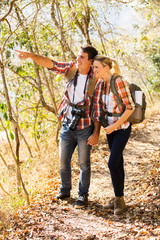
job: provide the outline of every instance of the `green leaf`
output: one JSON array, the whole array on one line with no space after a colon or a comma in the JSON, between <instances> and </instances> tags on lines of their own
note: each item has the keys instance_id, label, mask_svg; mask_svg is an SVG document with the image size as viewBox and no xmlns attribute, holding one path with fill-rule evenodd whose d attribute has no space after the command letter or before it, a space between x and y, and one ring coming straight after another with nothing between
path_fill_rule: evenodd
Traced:
<instances>
[{"instance_id":1,"label":"green leaf","mask_svg":"<svg viewBox=\"0 0 160 240\"><path fill-rule=\"evenodd\" d=\"M3 103L0 104L0 108L2 111L6 111L7 109L7 105Z\"/></svg>"},{"instance_id":2,"label":"green leaf","mask_svg":"<svg viewBox=\"0 0 160 240\"><path fill-rule=\"evenodd\" d=\"M6 121L8 120L8 114L5 112L3 116Z\"/></svg>"},{"instance_id":3,"label":"green leaf","mask_svg":"<svg viewBox=\"0 0 160 240\"><path fill-rule=\"evenodd\" d=\"M11 51L8 50L6 53L6 58L10 58L11 56Z\"/></svg>"},{"instance_id":4,"label":"green leaf","mask_svg":"<svg viewBox=\"0 0 160 240\"><path fill-rule=\"evenodd\" d=\"M11 140L14 140L14 136L12 132L10 132L10 136Z\"/></svg>"}]
</instances>

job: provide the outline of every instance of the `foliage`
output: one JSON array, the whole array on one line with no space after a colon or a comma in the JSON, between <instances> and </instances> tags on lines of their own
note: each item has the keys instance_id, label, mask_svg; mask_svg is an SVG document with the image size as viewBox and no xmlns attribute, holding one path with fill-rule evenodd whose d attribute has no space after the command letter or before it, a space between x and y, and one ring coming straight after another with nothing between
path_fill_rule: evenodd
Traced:
<instances>
[{"instance_id":1,"label":"foliage","mask_svg":"<svg viewBox=\"0 0 160 240\"><path fill-rule=\"evenodd\" d=\"M148 90L148 95L159 94L160 86L159 80L160 54L159 45L160 41L157 37L157 33L159 29L158 1L125 1L115 0L111 1L105 0L81 0L76 1L66 0L39 0L33 1L27 0L23 1L19 0L5 0L0 3L1 10L0 17L0 39L1 43L0 48L0 70L1 68L0 82L1 90L0 112L2 119L0 128L8 133L10 150L12 152L12 156L18 164L19 169L23 150L21 147L23 140L31 158L32 156L32 144L40 155L41 145L43 141L53 134L58 144L58 135L60 126L57 109L65 89L65 81L63 77L55 74L39 66L30 60L24 61L20 61L14 51L16 49L21 49L44 55L59 61L71 61L76 59L76 54L80 46L85 42L93 44L101 53L117 59L121 66L122 72L126 78L136 81ZM113 23L113 13L119 18L121 11L125 12L125 7L136 10L146 20L141 24L135 25L132 33L125 28L125 25L116 27Z\"/></svg>"},{"instance_id":2,"label":"foliage","mask_svg":"<svg viewBox=\"0 0 160 240\"><path fill-rule=\"evenodd\" d=\"M160 70L159 72L160 66L160 39L159 39L157 34L160 30L159 11L160 4L159 1L144 1L144 5L141 6L136 10L141 12L142 16L147 19L145 26L141 29L141 33L139 41L141 41L141 49L140 53L145 55L143 56L148 60L149 70L147 74L146 75L146 79L148 83L154 91L159 92L160 92L160 81L159 83L160 75ZM145 10L145 11L142 10L146 9Z\"/></svg>"}]
</instances>

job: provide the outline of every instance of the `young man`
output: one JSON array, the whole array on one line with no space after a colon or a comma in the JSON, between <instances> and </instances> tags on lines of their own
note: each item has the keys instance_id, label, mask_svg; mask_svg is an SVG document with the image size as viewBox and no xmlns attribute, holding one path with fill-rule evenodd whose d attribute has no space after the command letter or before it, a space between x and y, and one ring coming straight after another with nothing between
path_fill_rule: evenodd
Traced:
<instances>
[{"instance_id":1,"label":"young man","mask_svg":"<svg viewBox=\"0 0 160 240\"><path fill-rule=\"evenodd\" d=\"M90 157L91 145L94 145L98 143L98 139L100 127L99 123L95 118L94 125L91 118L91 99L89 95L89 85L92 84L93 78L92 66L93 59L98 53L96 49L90 45L86 45L81 47L79 51L77 56L76 63L72 62L63 63L52 60L48 58L31 53L22 51L16 50L19 54L19 59L25 59L30 58L38 64L51 70L59 74L63 74L69 79L64 96L58 110L59 110L59 118L63 121L62 128L60 134L59 154L60 162L61 187L57 199L65 199L70 197L71 185L71 161L72 155L77 145L78 147L78 159L80 167L79 192L78 191L79 197L75 204L75 208L83 208L87 204L88 200L88 195L90 183L91 170L90 167ZM97 98L97 103L99 100Z\"/></svg>"}]
</instances>

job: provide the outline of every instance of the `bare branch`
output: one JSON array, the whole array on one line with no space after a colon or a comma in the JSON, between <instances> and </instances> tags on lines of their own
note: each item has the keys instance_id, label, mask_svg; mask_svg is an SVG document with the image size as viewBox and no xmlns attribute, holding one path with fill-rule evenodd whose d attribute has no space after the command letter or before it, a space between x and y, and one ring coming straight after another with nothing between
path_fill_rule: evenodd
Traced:
<instances>
[{"instance_id":1,"label":"bare branch","mask_svg":"<svg viewBox=\"0 0 160 240\"><path fill-rule=\"evenodd\" d=\"M8 195L11 196L3 187L1 183L0 182L0 186L3 191Z\"/></svg>"},{"instance_id":2,"label":"bare branch","mask_svg":"<svg viewBox=\"0 0 160 240\"><path fill-rule=\"evenodd\" d=\"M0 152L0 156L5 166L8 168L8 166L4 158Z\"/></svg>"},{"instance_id":3,"label":"bare branch","mask_svg":"<svg viewBox=\"0 0 160 240\"><path fill-rule=\"evenodd\" d=\"M35 117L33 129L34 129L34 137L36 145L39 151L40 151L40 147L39 147L36 135L36 125L38 114L38 107L40 103L40 100L39 100L36 107L34 108L36 108Z\"/></svg>"},{"instance_id":4,"label":"bare branch","mask_svg":"<svg viewBox=\"0 0 160 240\"><path fill-rule=\"evenodd\" d=\"M13 6L16 1L19 1L17 0L12 0L10 4L10 7L8 11L5 15L6 16L3 16L0 20L0 22L5 20L7 16L11 13Z\"/></svg>"},{"instance_id":5,"label":"bare branch","mask_svg":"<svg viewBox=\"0 0 160 240\"><path fill-rule=\"evenodd\" d=\"M88 4L87 0L86 0L84 6L85 15L84 16L81 12L81 17L83 21L80 21L78 18L76 8L73 2L71 1L67 1L68 5L69 8L73 19L85 38L87 43L91 44L91 42L89 36L89 31L88 27L89 29L90 17L90 8Z\"/></svg>"}]
</instances>

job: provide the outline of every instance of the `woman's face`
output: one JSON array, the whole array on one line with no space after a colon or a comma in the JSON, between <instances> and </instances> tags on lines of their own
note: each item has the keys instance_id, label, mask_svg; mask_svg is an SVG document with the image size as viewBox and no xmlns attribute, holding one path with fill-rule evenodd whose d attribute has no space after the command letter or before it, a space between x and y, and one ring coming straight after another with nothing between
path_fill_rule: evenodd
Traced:
<instances>
[{"instance_id":1,"label":"woman's face","mask_svg":"<svg viewBox=\"0 0 160 240\"><path fill-rule=\"evenodd\" d=\"M93 69L94 75L96 78L103 77L101 78L105 77L105 76L107 72L107 67L109 66L105 66L105 67L101 64L102 63L97 60L94 60L93 65Z\"/></svg>"}]
</instances>

